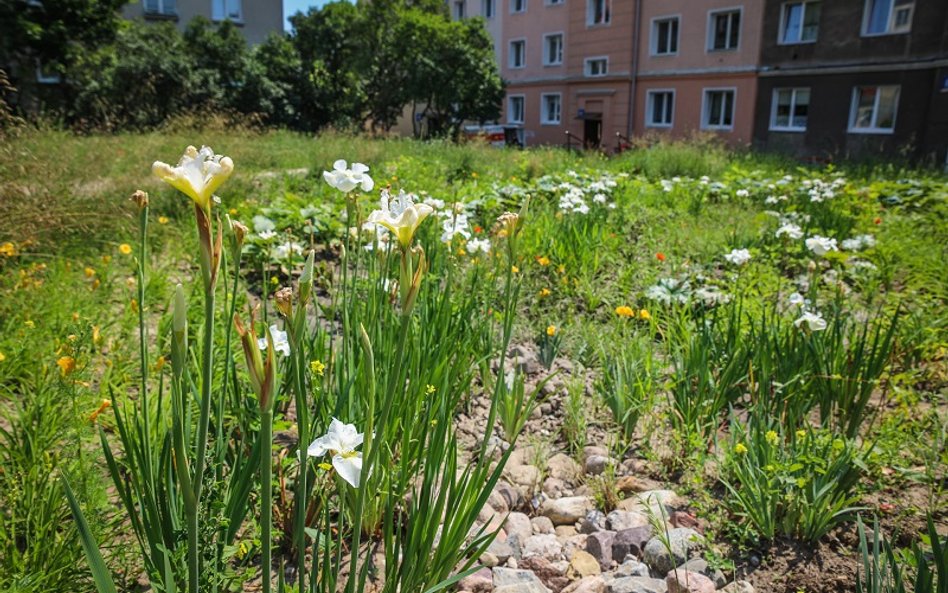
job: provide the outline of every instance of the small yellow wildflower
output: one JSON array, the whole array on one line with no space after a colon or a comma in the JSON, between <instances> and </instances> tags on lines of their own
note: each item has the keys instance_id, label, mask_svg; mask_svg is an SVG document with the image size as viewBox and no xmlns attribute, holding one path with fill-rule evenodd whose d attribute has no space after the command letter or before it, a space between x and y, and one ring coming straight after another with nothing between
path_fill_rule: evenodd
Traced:
<instances>
[{"instance_id":1,"label":"small yellow wildflower","mask_svg":"<svg viewBox=\"0 0 948 593\"><path fill-rule=\"evenodd\" d=\"M806 433L807 434L805 430L799 429L801 430L797 430L795 434L798 439L802 439L806 437Z\"/></svg>"},{"instance_id":2,"label":"small yellow wildflower","mask_svg":"<svg viewBox=\"0 0 948 593\"><path fill-rule=\"evenodd\" d=\"M618 306L615 310L616 315L621 317L634 318L635 316L635 310L628 306Z\"/></svg>"},{"instance_id":3,"label":"small yellow wildflower","mask_svg":"<svg viewBox=\"0 0 948 593\"><path fill-rule=\"evenodd\" d=\"M232 216L234 216L238 214L238 210L236 208L232 208L227 212Z\"/></svg>"},{"instance_id":4,"label":"small yellow wildflower","mask_svg":"<svg viewBox=\"0 0 948 593\"><path fill-rule=\"evenodd\" d=\"M536 258L537 263L541 266L546 266L550 265L551 262L549 258L545 256L540 256Z\"/></svg>"},{"instance_id":5,"label":"small yellow wildflower","mask_svg":"<svg viewBox=\"0 0 948 593\"><path fill-rule=\"evenodd\" d=\"M124 243L120 245L119 245L118 249L121 254L126 255L130 255L132 252L132 247L128 244Z\"/></svg>"},{"instance_id":6,"label":"small yellow wildflower","mask_svg":"<svg viewBox=\"0 0 948 593\"><path fill-rule=\"evenodd\" d=\"M397 175L394 175L391 177L392 181L398 181L398 179Z\"/></svg>"},{"instance_id":7,"label":"small yellow wildflower","mask_svg":"<svg viewBox=\"0 0 948 593\"><path fill-rule=\"evenodd\" d=\"M796 484L798 488L802 488L801 489L805 487L807 483L806 479L801 477L796 480Z\"/></svg>"},{"instance_id":8,"label":"small yellow wildflower","mask_svg":"<svg viewBox=\"0 0 948 593\"><path fill-rule=\"evenodd\" d=\"M159 356L156 361L154 367L155 372L160 372L166 364L167 360L164 356Z\"/></svg>"},{"instance_id":9,"label":"small yellow wildflower","mask_svg":"<svg viewBox=\"0 0 948 593\"><path fill-rule=\"evenodd\" d=\"M516 274L520 272L520 269L515 265L514 264L511 268L512 273Z\"/></svg>"},{"instance_id":10,"label":"small yellow wildflower","mask_svg":"<svg viewBox=\"0 0 948 593\"><path fill-rule=\"evenodd\" d=\"M735 445L734 450L735 453L741 455L746 454L748 450L746 446L742 443L739 443Z\"/></svg>"},{"instance_id":11,"label":"small yellow wildflower","mask_svg":"<svg viewBox=\"0 0 948 593\"><path fill-rule=\"evenodd\" d=\"M279 284L279 280L276 276L272 276L270 281L272 285L277 285Z\"/></svg>"},{"instance_id":12,"label":"small yellow wildflower","mask_svg":"<svg viewBox=\"0 0 948 593\"><path fill-rule=\"evenodd\" d=\"M84 272L85 276L88 278L92 278L96 273L95 269L94 269L90 267L85 267Z\"/></svg>"},{"instance_id":13,"label":"small yellow wildflower","mask_svg":"<svg viewBox=\"0 0 948 593\"><path fill-rule=\"evenodd\" d=\"M58 359L56 364L59 366L61 373L63 377L67 376L74 371L76 366L76 362L74 358L70 356L63 356Z\"/></svg>"},{"instance_id":14,"label":"small yellow wildflower","mask_svg":"<svg viewBox=\"0 0 948 593\"><path fill-rule=\"evenodd\" d=\"M546 332L547 336L551 337L555 336L557 332L557 328L553 325L549 325L546 329Z\"/></svg>"},{"instance_id":15,"label":"small yellow wildflower","mask_svg":"<svg viewBox=\"0 0 948 593\"><path fill-rule=\"evenodd\" d=\"M428 384L426 387L426 393L427 395L431 395L435 393L437 391L436 390L435 386Z\"/></svg>"},{"instance_id":16,"label":"small yellow wildflower","mask_svg":"<svg viewBox=\"0 0 948 593\"><path fill-rule=\"evenodd\" d=\"M310 366L311 370L315 375L319 376L323 376L325 368L324 363L317 359L310 362Z\"/></svg>"},{"instance_id":17,"label":"small yellow wildflower","mask_svg":"<svg viewBox=\"0 0 948 593\"><path fill-rule=\"evenodd\" d=\"M0 352L0 362L4 362L6 359L6 358L5 354L1 351Z\"/></svg>"},{"instance_id":18,"label":"small yellow wildflower","mask_svg":"<svg viewBox=\"0 0 948 593\"><path fill-rule=\"evenodd\" d=\"M0 255L7 257L11 257L16 255L16 249L15 245L11 242L4 242L0 247Z\"/></svg>"},{"instance_id":19,"label":"small yellow wildflower","mask_svg":"<svg viewBox=\"0 0 948 593\"><path fill-rule=\"evenodd\" d=\"M95 279L94 279L91 285L91 290L96 290L101 284L100 280L97 278Z\"/></svg>"},{"instance_id":20,"label":"small yellow wildflower","mask_svg":"<svg viewBox=\"0 0 948 593\"><path fill-rule=\"evenodd\" d=\"M477 178L478 176L477 172L472 172L471 175L473 178Z\"/></svg>"},{"instance_id":21,"label":"small yellow wildflower","mask_svg":"<svg viewBox=\"0 0 948 593\"><path fill-rule=\"evenodd\" d=\"M100 327L93 325L92 328L92 340L94 344L98 344L101 340Z\"/></svg>"},{"instance_id":22,"label":"small yellow wildflower","mask_svg":"<svg viewBox=\"0 0 948 593\"><path fill-rule=\"evenodd\" d=\"M771 430L765 434L765 438L768 443L772 445L776 445L778 441L778 436L776 432Z\"/></svg>"},{"instance_id":23,"label":"small yellow wildflower","mask_svg":"<svg viewBox=\"0 0 948 593\"><path fill-rule=\"evenodd\" d=\"M331 467L333 466L328 463L322 462L324 463L319 463L318 466L319 468L325 471L330 471L334 468Z\"/></svg>"},{"instance_id":24,"label":"small yellow wildflower","mask_svg":"<svg viewBox=\"0 0 948 593\"><path fill-rule=\"evenodd\" d=\"M75 334L71 334L67 336L67 341L72 342L76 341L78 338L79 337Z\"/></svg>"},{"instance_id":25,"label":"small yellow wildflower","mask_svg":"<svg viewBox=\"0 0 948 593\"><path fill-rule=\"evenodd\" d=\"M102 258L101 257L103 263L107 265L108 264L111 262L111 256L109 255L103 255Z\"/></svg>"},{"instance_id":26,"label":"small yellow wildflower","mask_svg":"<svg viewBox=\"0 0 948 593\"><path fill-rule=\"evenodd\" d=\"M159 216L158 219L159 224L163 225L168 224L169 220L169 218L165 216Z\"/></svg>"},{"instance_id":27,"label":"small yellow wildflower","mask_svg":"<svg viewBox=\"0 0 948 593\"><path fill-rule=\"evenodd\" d=\"M73 322L78 322L80 317L79 313L77 312L73 312L72 314L72 318Z\"/></svg>"},{"instance_id":28,"label":"small yellow wildflower","mask_svg":"<svg viewBox=\"0 0 948 593\"><path fill-rule=\"evenodd\" d=\"M644 320L647 320L651 319L651 315L647 309L642 309L639 313L640 318Z\"/></svg>"},{"instance_id":29,"label":"small yellow wildflower","mask_svg":"<svg viewBox=\"0 0 948 593\"><path fill-rule=\"evenodd\" d=\"M539 297L542 298L548 297L551 293L551 289L544 287L539 292Z\"/></svg>"},{"instance_id":30,"label":"small yellow wildflower","mask_svg":"<svg viewBox=\"0 0 948 593\"><path fill-rule=\"evenodd\" d=\"M132 298L130 302L130 307L133 312L138 313L139 309L139 304L137 300L137 299Z\"/></svg>"},{"instance_id":31,"label":"small yellow wildflower","mask_svg":"<svg viewBox=\"0 0 948 593\"><path fill-rule=\"evenodd\" d=\"M32 329L35 328L35 322L34 322L31 320L26 320L24 323L24 325L28 328Z\"/></svg>"},{"instance_id":32,"label":"small yellow wildflower","mask_svg":"<svg viewBox=\"0 0 948 593\"><path fill-rule=\"evenodd\" d=\"M560 274L564 274L566 270L565 266L564 264L560 264L557 269L557 272Z\"/></svg>"}]
</instances>

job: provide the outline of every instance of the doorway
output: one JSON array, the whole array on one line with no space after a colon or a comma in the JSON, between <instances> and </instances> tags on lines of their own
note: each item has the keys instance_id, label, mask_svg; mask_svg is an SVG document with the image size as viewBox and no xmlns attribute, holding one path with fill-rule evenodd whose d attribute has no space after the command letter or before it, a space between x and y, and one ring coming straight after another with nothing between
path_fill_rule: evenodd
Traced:
<instances>
[{"instance_id":1,"label":"doorway","mask_svg":"<svg viewBox=\"0 0 948 593\"><path fill-rule=\"evenodd\" d=\"M588 113L584 121L584 133L583 140L585 149L599 149L601 144L602 136L602 121L601 116L597 118Z\"/></svg>"}]
</instances>

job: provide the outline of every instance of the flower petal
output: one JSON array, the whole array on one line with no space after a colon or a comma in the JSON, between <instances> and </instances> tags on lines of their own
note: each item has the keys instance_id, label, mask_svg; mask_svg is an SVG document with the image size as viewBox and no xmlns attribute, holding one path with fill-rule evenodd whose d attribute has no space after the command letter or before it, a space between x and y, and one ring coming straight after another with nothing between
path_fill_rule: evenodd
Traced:
<instances>
[{"instance_id":1,"label":"flower petal","mask_svg":"<svg viewBox=\"0 0 948 593\"><path fill-rule=\"evenodd\" d=\"M361 453L350 456L335 455L332 462L333 466L341 477L348 483L355 488L359 488L362 469L362 460Z\"/></svg>"},{"instance_id":2,"label":"flower petal","mask_svg":"<svg viewBox=\"0 0 948 593\"><path fill-rule=\"evenodd\" d=\"M340 159L336 161L335 161L333 165L334 170L339 171L345 171L347 168L347 163L344 159Z\"/></svg>"}]
</instances>

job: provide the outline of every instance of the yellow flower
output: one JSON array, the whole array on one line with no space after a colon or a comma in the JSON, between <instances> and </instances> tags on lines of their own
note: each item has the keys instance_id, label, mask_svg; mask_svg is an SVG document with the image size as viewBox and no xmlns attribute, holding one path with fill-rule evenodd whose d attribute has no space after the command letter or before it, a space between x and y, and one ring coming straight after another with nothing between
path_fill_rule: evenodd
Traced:
<instances>
[{"instance_id":1,"label":"yellow flower","mask_svg":"<svg viewBox=\"0 0 948 593\"><path fill-rule=\"evenodd\" d=\"M806 437L807 432L801 429L796 431L796 436L798 439L802 439Z\"/></svg>"},{"instance_id":2,"label":"yellow flower","mask_svg":"<svg viewBox=\"0 0 948 593\"><path fill-rule=\"evenodd\" d=\"M635 310L628 306L620 306L615 308L615 312L618 316L622 317L633 318L635 317Z\"/></svg>"},{"instance_id":3,"label":"yellow flower","mask_svg":"<svg viewBox=\"0 0 948 593\"><path fill-rule=\"evenodd\" d=\"M566 270L564 264L560 264L557 269L557 272L560 274L564 274Z\"/></svg>"},{"instance_id":4,"label":"yellow flower","mask_svg":"<svg viewBox=\"0 0 948 593\"><path fill-rule=\"evenodd\" d=\"M514 264L511 268L512 273L516 274L520 272L519 268L515 265Z\"/></svg>"},{"instance_id":5,"label":"yellow flower","mask_svg":"<svg viewBox=\"0 0 948 593\"><path fill-rule=\"evenodd\" d=\"M16 255L16 249L15 245L11 242L4 242L0 247L0 255L7 257L11 257Z\"/></svg>"},{"instance_id":6,"label":"yellow flower","mask_svg":"<svg viewBox=\"0 0 948 593\"><path fill-rule=\"evenodd\" d=\"M471 175L473 178L477 178L478 176L479 175L475 172L472 172Z\"/></svg>"},{"instance_id":7,"label":"yellow flower","mask_svg":"<svg viewBox=\"0 0 948 593\"><path fill-rule=\"evenodd\" d=\"M2 362L6 360L6 358L5 354L1 351L0 352L0 362Z\"/></svg>"},{"instance_id":8,"label":"yellow flower","mask_svg":"<svg viewBox=\"0 0 948 593\"><path fill-rule=\"evenodd\" d=\"M775 431L771 430L765 434L766 441L772 445L776 445L778 441L778 435Z\"/></svg>"},{"instance_id":9,"label":"yellow flower","mask_svg":"<svg viewBox=\"0 0 948 593\"><path fill-rule=\"evenodd\" d=\"M426 387L426 394L429 395L433 394L436 392L436 388L432 385L428 384Z\"/></svg>"},{"instance_id":10,"label":"yellow flower","mask_svg":"<svg viewBox=\"0 0 948 593\"><path fill-rule=\"evenodd\" d=\"M101 413L112 405L110 400L106 399L102 399L100 405L89 417L89 421L93 423L95 422L97 418Z\"/></svg>"},{"instance_id":11,"label":"yellow flower","mask_svg":"<svg viewBox=\"0 0 948 593\"><path fill-rule=\"evenodd\" d=\"M168 217L164 216L159 216L158 219L159 224L161 224L163 225L168 223L169 221Z\"/></svg>"},{"instance_id":12,"label":"yellow flower","mask_svg":"<svg viewBox=\"0 0 948 593\"><path fill-rule=\"evenodd\" d=\"M95 279L94 279L91 285L91 289L93 290L97 289L100 285L101 284L100 280L97 278Z\"/></svg>"},{"instance_id":13,"label":"yellow flower","mask_svg":"<svg viewBox=\"0 0 948 593\"><path fill-rule=\"evenodd\" d=\"M551 293L550 289L545 287L539 291L539 297L543 298L548 297Z\"/></svg>"},{"instance_id":14,"label":"yellow flower","mask_svg":"<svg viewBox=\"0 0 948 593\"><path fill-rule=\"evenodd\" d=\"M80 318L80 316L78 312L73 312L72 314L72 318L73 322L78 322Z\"/></svg>"},{"instance_id":15,"label":"yellow flower","mask_svg":"<svg viewBox=\"0 0 948 593\"><path fill-rule=\"evenodd\" d=\"M138 313L139 309L139 304L137 300L137 299L132 298L130 302L130 307L133 312Z\"/></svg>"},{"instance_id":16,"label":"yellow flower","mask_svg":"<svg viewBox=\"0 0 948 593\"><path fill-rule=\"evenodd\" d=\"M96 273L95 269L94 269L90 267L85 267L84 272L85 276L88 278L92 278Z\"/></svg>"},{"instance_id":17,"label":"yellow flower","mask_svg":"<svg viewBox=\"0 0 948 593\"><path fill-rule=\"evenodd\" d=\"M325 471L330 471L334 468L328 463L322 462L324 463L319 463L318 466L319 468Z\"/></svg>"},{"instance_id":18,"label":"yellow flower","mask_svg":"<svg viewBox=\"0 0 948 593\"><path fill-rule=\"evenodd\" d=\"M651 316L647 309L642 309L639 313L640 318L644 320L648 320L651 319Z\"/></svg>"},{"instance_id":19,"label":"yellow flower","mask_svg":"<svg viewBox=\"0 0 948 593\"><path fill-rule=\"evenodd\" d=\"M549 258L545 256L541 256L536 258L537 263L541 266L547 266L551 263Z\"/></svg>"},{"instance_id":20,"label":"yellow flower","mask_svg":"<svg viewBox=\"0 0 948 593\"><path fill-rule=\"evenodd\" d=\"M550 325L546 328L546 332L547 336L552 337L557 333L557 329L554 325Z\"/></svg>"},{"instance_id":21,"label":"yellow flower","mask_svg":"<svg viewBox=\"0 0 948 593\"><path fill-rule=\"evenodd\" d=\"M132 253L132 248L129 244L125 243L124 243L118 246L118 248L120 253L124 255L128 255Z\"/></svg>"},{"instance_id":22,"label":"yellow flower","mask_svg":"<svg viewBox=\"0 0 948 593\"><path fill-rule=\"evenodd\" d=\"M415 204L413 195L401 192L396 196L391 196L387 190L383 190L380 199L380 209L372 211L366 221L384 226L394 235L402 249L407 250L411 245L414 236L421 223L434 211L430 205L423 203Z\"/></svg>"},{"instance_id":23,"label":"yellow flower","mask_svg":"<svg viewBox=\"0 0 948 593\"><path fill-rule=\"evenodd\" d=\"M74 358L70 356L63 356L58 359L56 364L59 366L61 373L63 377L67 376L74 371L76 366L76 362Z\"/></svg>"},{"instance_id":24,"label":"yellow flower","mask_svg":"<svg viewBox=\"0 0 948 593\"><path fill-rule=\"evenodd\" d=\"M111 256L109 255L103 255L102 258L102 262L107 265L108 264L109 264L111 260Z\"/></svg>"},{"instance_id":25,"label":"yellow flower","mask_svg":"<svg viewBox=\"0 0 948 593\"><path fill-rule=\"evenodd\" d=\"M211 148L204 146L199 151L193 146L188 146L179 161L177 166L173 167L157 160L152 167L153 173L159 178L188 196L200 207L206 212L210 211L213 194L232 174L234 167L232 160L228 157L223 157L215 154Z\"/></svg>"},{"instance_id":26,"label":"yellow flower","mask_svg":"<svg viewBox=\"0 0 948 593\"><path fill-rule=\"evenodd\" d=\"M93 325L92 328L92 340L94 344L98 344L101 340L100 327Z\"/></svg>"},{"instance_id":27,"label":"yellow flower","mask_svg":"<svg viewBox=\"0 0 948 593\"><path fill-rule=\"evenodd\" d=\"M228 211L231 216L235 216L238 214L238 210L236 208L232 208Z\"/></svg>"},{"instance_id":28,"label":"yellow flower","mask_svg":"<svg viewBox=\"0 0 948 593\"><path fill-rule=\"evenodd\" d=\"M164 356L159 356L156 361L154 367L155 372L160 372L166 364L167 360Z\"/></svg>"},{"instance_id":29,"label":"yellow flower","mask_svg":"<svg viewBox=\"0 0 948 593\"><path fill-rule=\"evenodd\" d=\"M310 366L311 370L315 375L320 376L324 375L325 365L321 361L317 359L310 362Z\"/></svg>"},{"instance_id":30,"label":"yellow flower","mask_svg":"<svg viewBox=\"0 0 948 593\"><path fill-rule=\"evenodd\" d=\"M748 450L746 446L742 443L739 443L734 446L734 452L737 454L741 455L746 454Z\"/></svg>"},{"instance_id":31,"label":"yellow flower","mask_svg":"<svg viewBox=\"0 0 948 593\"><path fill-rule=\"evenodd\" d=\"M31 329L34 328L35 328L35 323L31 320L26 320L24 323L25 326Z\"/></svg>"}]
</instances>

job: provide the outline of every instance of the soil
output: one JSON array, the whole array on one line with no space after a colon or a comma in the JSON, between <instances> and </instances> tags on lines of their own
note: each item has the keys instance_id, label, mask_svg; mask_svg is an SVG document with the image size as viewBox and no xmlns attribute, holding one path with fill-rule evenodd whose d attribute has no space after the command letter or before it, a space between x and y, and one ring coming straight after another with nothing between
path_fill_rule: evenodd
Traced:
<instances>
[{"instance_id":1,"label":"soil","mask_svg":"<svg viewBox=\"0 0 948 593\"><path fill-rule=\"evenodd\" d=\"M756 569L753 565L759 557L749 554L746 564L737 568L738 577L750 582L757 591L772 593L847 593L856 591L856 575L859 562L858 540L854 526L831 533L815 546L791 541L777 541L760 560Z\"/></svg>"}]
</instances>

